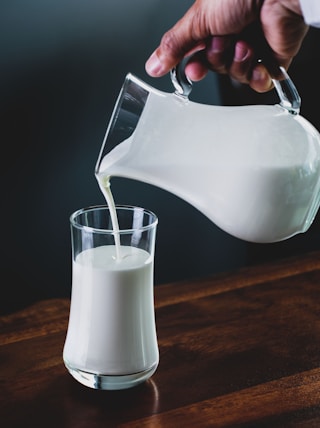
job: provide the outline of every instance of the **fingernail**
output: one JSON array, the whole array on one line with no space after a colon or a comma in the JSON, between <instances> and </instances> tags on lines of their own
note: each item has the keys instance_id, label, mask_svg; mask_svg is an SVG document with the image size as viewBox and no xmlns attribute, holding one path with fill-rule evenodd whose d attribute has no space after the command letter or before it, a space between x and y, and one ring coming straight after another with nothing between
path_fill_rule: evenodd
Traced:
<instances>
[{"instance_id":1,"label":"fingernail","mask_svg":"<svg viewBox=\"0 0 320 428\"><path fill-rule=\"evenodd\" d=\"M226 45L227 45L225 37L221 36L214 36L211 43L211 52L215 53L219 53L224 51L226 49Z\"/></svg>"},{"instance_id":2,"label":"fingernail","mask_svg":"<svg viewBox=\"0 0 320 428\"><path fill-rule=\"evenodd\" d=\"M162 71L162 65L156 53L154 52L147 61L145 66L147 73L153 77L156 77L160 75Z\"/></svg>"},{"instance_id":3,"label":"fingernail","mask_svg":"<svg viewBox=\"0 0 320 428\"><path fill-rule=\"evenodd\" d=\"M268 76L266 72L260 68L257 67L253 70L252 75L252 79L256 81L265 80L269 77Z\"/></svg>"},{"instance_id":4,"label":"fingernail","mask_svg":"<svg viewBox=\"0 0 320 428\"><path fill-rule=\"evenodd\" d=\"M259 92L264 92L270 90L272 87L272 80L269 74L265 70L260 67L257 67L253 70L252 75L252 79L255 83L259 85Z\"/></svg>"},{"instance_id":5,"label":"fingernail","mask_svg":"<svg viewBox=\"0 0 320 428\"><path fill-rule=\"evenodd\" d=\"M235 49L234 56L234 60L238 62L242 62L247 56L249 51L248 50L246 47L240 44L236 44Z\"/></svg>"}]
</instances>

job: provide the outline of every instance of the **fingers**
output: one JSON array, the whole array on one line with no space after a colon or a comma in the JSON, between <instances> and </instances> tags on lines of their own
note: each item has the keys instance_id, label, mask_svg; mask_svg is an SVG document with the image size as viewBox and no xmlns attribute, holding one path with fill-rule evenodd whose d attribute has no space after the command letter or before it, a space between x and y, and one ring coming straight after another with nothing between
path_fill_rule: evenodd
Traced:
<instances>
[{"instance_id":1,"label":"fingers","mask_svg":"<svg viewBox=\"0 0 320 428\"><path fill-rule=\"evenodd\" d=\"M232 77L242 83L248 83L251 77L252 73L252 69L255 61L254 52L250 46L246 43L242 41L235 43L233 60L230 66L229 72Z\"/></svg>"},{"instance_id":2,"label":"fingers","mask_svg":"<svg viewBox=\"0 0 320 428\"><path fill-rule=\"evenodd\" d=\"M208 41L206 48L192 56L185 67L185 71L187 75L192 81L196 81L200 80L206 76L208 69L223 74L228 74L234 79L244 84L249 84L256 92L265 92L270 90L273 86L271 76L266 67L262 63L257 63L255 51L248 43L242 40L235 40L234 37L226 36L216 36Z\"/></svg>"},{"instance_id":3,"label":"fingers","mask_svg":"<svg viewBox=\"0 0 320 428\"><path fill-rule=\"evenodd\" d=\"M196 0L184 16L163 36L160 44L146 63L146 72L153 77L159 77L165 75L185 57L193 53L185 69L186 73L190 79L195 81L203 79L209 70L224 74L228 73L232 78L244 84L249 84L255 91L262 92L269 91L273 87L271 75L277 79L277 71L280 65L287 69L293 57L297 52L306 33L307 28L301 16L279 2L272 0L267 0L255 2L247 0ZM256 61L262 58L263 64Z\"/></svg>"},{"instance_id":4,"label":"fingers","mask_svg":"<svg viewBox=\"0 0 320 428\"><path fill-rule=\"evenodd\" d=\"M262 63L257 63L257 43L253 43L254 47L246 39L239 35L210 36L210 34L200 33L196 35L194 28L194 17L192 7L187 13L172 29L165 33L158 48L154 52L146 63L146 70L148 74L154 77L159 77L165 75L185 57L193 54L190 58L185 68L186 75L193 81L198 81L204 78L209 70L224 74L228 74L234 79L244 84L249 84L256 92L265 92L270 90L273 86L269 64L267 69ZM278 62L286 68L291 58Z\"/></svg>"},{"instance_id":5,"label":"fingers","mask_svg":"<svg viewBox=\"0 0 320 428\"><path fill-rule=\"evenodd\" d=\"M207 74L208 70L211 70L223 74L231 72L231 68L234 52L234 41L233 36L214 36L208 40L205 49L197 53L190 58L185 69L187 75L190 79L195 81L200 80ZM235 68L235 74L237 74L237 70Z\"/></svg>"},{"instance_id":6,"label":"fingers","mask_svg":"<svg viewBox=\"0 0 320 428\"><path fill-rule=\"evenodd\" d=\"M203 52L200 53L195 55L194 55L188 62L185 67L185 72L188 77L191 81L199 81L203 79L207 74L209 69L209 67L206 62L205 56Z\"/></svg>"},{"instance_id":7,"label":"fingers","mask_svg":"<svg viewBox=\"0 0 320 428\"><path fill-rule=\"evenodd\" d=\"M261 93L269 91L273 88L273 83L270 75L264 65L260 64L258 64L253 68L251 76L248 82L248 83L252 89L256 91Z\"/></svg>"},{"instance_id":8,"label":"fingers","mask_svg":"<svg viewBox=\"0 0 320 428\"><path fill-rule=\"evenodd\" d=\"M232 36L215 36L207 43L206 54L207 61L211 69L219 73L227 73L229 69L230 65L232 61L234 48L234 41Z\"/></svg>"},{"instance_id":9,"label":"fingers","mask_svg":"<svg viewBox=\"0 0 320 428\"><path fill-rule=\"evenodd\" d=\"M250 45L243 41L238 41L235 45L233 61L230 66L229 71L231 77L232 77L241 83L248 84L257 92L267 92L273 88L273 84L271 76L266 66L260 63L257 63L255 52Z\"/></svg>"}]
</instances>

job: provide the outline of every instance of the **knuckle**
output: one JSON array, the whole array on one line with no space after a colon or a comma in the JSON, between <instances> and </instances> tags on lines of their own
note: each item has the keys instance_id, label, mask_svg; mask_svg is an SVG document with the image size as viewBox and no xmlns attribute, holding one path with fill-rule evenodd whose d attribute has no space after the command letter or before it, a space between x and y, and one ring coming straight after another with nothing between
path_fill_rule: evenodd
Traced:
<instances>
[{"instance_id":1,"label":"knuckle","mask_svg":"<svg viewBox=\"0 0 320 428\"><path fill-rule=\"evenodd\" d=\"M161 42L161 49L166 55L170 54L171 57L179 58L183 56L184 53L182 47L179 42L179 41L174 32L170 30L163 35Z\"/></svg>"}]
</instances>

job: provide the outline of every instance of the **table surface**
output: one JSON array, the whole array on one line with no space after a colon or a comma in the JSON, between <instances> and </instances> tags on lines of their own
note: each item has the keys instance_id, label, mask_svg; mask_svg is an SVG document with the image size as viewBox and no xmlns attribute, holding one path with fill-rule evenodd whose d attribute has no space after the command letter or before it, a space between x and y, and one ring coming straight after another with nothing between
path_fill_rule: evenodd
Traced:
<instances>
[{"instance_id":1,"label":"table surface","mask_svg":"<svg viewBox=\"0 0 320 428\"><path fill-rule=\"evenodd\" d=\"M320 427L320 251L302 256L216 275L208 278L172 283L155 287L156 318L160 356L159 367L151 379L137 387L121 391L99 391L88 388L75 381L65 368L61 358L67 326L70 303L68 299L55 299L39 302L18 312L0 317L0 425L7 428L27 426L38 427L170 427L178 428L195 427Z\"/></svg>"}]
</instances>

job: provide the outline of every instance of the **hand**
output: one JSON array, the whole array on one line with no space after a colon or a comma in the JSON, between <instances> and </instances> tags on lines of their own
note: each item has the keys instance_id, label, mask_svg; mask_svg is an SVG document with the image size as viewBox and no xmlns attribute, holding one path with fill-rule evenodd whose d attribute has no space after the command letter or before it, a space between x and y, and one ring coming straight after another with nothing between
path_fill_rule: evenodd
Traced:
<instances>
[{"instance_id":1,"label":"hand","mask_svg":"<svg viewBox=\"0 0 320 428\"><path fill-rule=\"evenodd\" d=\"M189 10L172 28L163 35L160 45L146 62L146 71L153 77L163 76L179 63L185 56L191 56L184 71L190 79L194 81L200 80L211 70L220 73L227 73L233 78L242 83L246 83L259 92L264 92L272 89L272 82L271 77L275 77L275 68L269 67L271 57L274 64L288 68L293 58L298 52L308 29L303 19L300 7L299 0L196 0ZM268 47L267 59L265 58L266 50L265 46ZM261 58L266 61L258 62Z\"/></svg>"}]
</instances>

